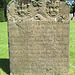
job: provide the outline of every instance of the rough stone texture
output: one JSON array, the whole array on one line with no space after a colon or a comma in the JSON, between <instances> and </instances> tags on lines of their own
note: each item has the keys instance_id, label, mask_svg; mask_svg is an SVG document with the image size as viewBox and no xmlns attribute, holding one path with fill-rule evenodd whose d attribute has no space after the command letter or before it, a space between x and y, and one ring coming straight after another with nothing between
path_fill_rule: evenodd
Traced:
<instances>
[{"instance_id":1,"label":"rough stone texture","mask_svg":"<svg viewBox=\"0 0 75 75\"><path fill-rule=\"evenodd\" d=\"M55 0L53 2L48 0L45 2L44 0L40 0L40 2L32 1L30 0L26 2L23 0L21 2L13 0L8 4L7 14L8 18L8 38L9 42L10 60L10 67L11 75L18 75L20 72L20 74L31 75L54 75L58 74L65 75L69 75L69 20L68 22L69 14L69 7L66 3L61 1ZM65 7L65 11L64 9Z\"/></svg>"}]
</instances>

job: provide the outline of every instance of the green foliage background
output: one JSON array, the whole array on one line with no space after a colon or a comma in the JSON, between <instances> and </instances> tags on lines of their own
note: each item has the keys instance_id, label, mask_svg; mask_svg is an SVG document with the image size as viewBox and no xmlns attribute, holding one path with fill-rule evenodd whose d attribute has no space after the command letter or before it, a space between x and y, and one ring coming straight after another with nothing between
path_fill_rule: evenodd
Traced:
<instances>
[{"instance_id":1,"label":"green foliage background","mask_svg":"<svg viewBox=\"0 0 75 75\"><path fill-rule=\"evenodd\" d=\"M8 4L10 0L0 0L0 22L6 21L7 19L6 13L7 5Z\"/></svg>"},{"instance_id":2,"label":"green foliage background","mask_svg":"<svg viewBox=\"0 0 75 75\"><path fill-rule=\"evenodd\" d=\"M36 0L38 2L41 0Z\"/></svg>"},{"instance_id":3,"label":"green foliage background","mask_svg":"<svg viewBox=\"0 0 75 75\"><path fill-rule=\"evenodd\" d=\"M2 8L0 8L0 20L1 22L6 20L4 14L4 9Z\"/></svg>"},{"instance_id":4,"label":"green foliage background","mask_svg":"<svg viewBox=\"0 0 75 75\"><path fill-rule=\"evenodd\" d=\"M71 6L70 11L70 13L73 13L73 8Z\"/></svg>"}]
</instances>

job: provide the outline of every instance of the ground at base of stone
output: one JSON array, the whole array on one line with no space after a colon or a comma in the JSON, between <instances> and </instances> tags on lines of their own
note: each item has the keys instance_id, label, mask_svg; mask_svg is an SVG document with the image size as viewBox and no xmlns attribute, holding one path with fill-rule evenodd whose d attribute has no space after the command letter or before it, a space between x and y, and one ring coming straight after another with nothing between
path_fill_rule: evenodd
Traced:
<instances>
[{"instance_id":1,"label":"ground at base of stone","mask_svg":"<svg viewBox=\"0 0 75 75\"><path fill-rule=\"evenodd\" d=\"M18 74L14 74L10 73L10 75L68 75L70 74L65 74L53 73L54 74L46 73L25 73L21 74L23 73Z\"/></svg>"}]
</instances>

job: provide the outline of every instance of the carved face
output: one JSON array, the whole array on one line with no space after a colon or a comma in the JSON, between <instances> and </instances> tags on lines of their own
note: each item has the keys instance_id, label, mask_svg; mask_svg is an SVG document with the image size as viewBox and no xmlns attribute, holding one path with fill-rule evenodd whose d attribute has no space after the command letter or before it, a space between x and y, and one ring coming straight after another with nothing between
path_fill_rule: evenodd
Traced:
<instances>
[{"instance_id":1,"label":"carved face","mask_svg":"<svg viewBox=\"0 0 75 75\"><path fill-rule=\"evenodd\" d=\"M51 16L56 16L59 12L59 7L57 6L52 6L49 8L49 12Z\"/></svg>"},{"instance_id":2,"label":"carved face","mask_svg":"<svg viewBox=\"0 0 75 75\"><path fill-rule=\"evenodd\" d=\"M54 3L48 1L46 4L47 9L47 13L52 17L56 17L59 13L59 2L58 1Z\"/></svg>"}]
</instances>

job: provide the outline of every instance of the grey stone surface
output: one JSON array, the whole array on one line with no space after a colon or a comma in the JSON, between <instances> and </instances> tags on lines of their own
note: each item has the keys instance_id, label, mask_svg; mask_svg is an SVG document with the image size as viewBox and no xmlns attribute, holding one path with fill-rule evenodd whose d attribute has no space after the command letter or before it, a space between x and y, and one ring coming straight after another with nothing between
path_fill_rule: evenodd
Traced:
<instances>
[{"instance_id":1,"label":"grey stone surface","mask_svg":"<svg viewBox=\"0 0 75 75\"><path fill-rule=\"evenodd\" d=\"M24 5L24 0L22 3L17 0L18 1L14 0L14 1L12 0L8 5L7 13L8 19L8 38L9 42L10 60L10 67L11 75L18 75L20 72L20 74L31 75L54 75L58 74L65 75L69 75L69 20L68 22L69 14L69 6L64 2L57 0L53 1L55 2L46 1L46 2L41 0L40 2L32 1L27 1Z\"/></svg>"}]
</instances>

